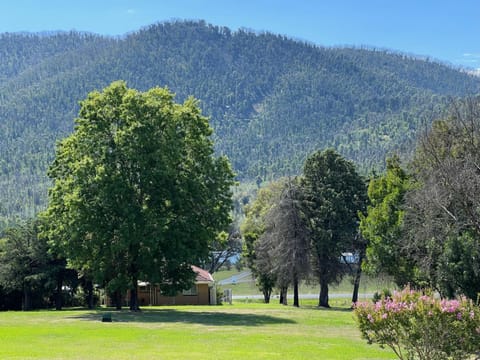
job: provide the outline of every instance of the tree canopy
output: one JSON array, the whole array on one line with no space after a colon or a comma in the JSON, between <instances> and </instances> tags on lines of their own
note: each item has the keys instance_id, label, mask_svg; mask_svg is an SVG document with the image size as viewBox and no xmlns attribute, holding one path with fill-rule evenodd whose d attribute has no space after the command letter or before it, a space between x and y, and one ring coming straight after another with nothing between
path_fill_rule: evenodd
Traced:
<instances>
[{"instance_id":1,"label":"tree canopy","mask_svg":"<svg viewBox=\"0 0 480 360\"><path fill-rule=\"evenodd\" d=\"M430 130L420 139L412 166L412 172L417 186L406 196L406 208L404 236L406 250L427 279L430 285L438 289L446 296L464 294L475 301L480 290L480 268L478 260L480 253L480 222L478 217L480 206L480 144L480 97L453 101L449 110L443 117L435 122Z\"/></svg>"},{"instance_id":2,"label":"tree canopy","mask_svg":"<svg viewBox=\"0 0 480 360\"><path fill-rule=\"evenodd\" d=\"M449 297L464 295L475 301L480 291L480 269L478 259L480 255L480 224L478 216L480 207L480 165L480 97L452 101L448 111L435 121L419 140L414 159L408 165L407 170L402 169L397 158L389 159L386 174L371 180L369 188L370 203L366 217L362 216L361 229L368 242L366 269L391 274L399 285L427 286L439 291L442 296Z\"/></svg>"},{"instance_id":3,"label":"tree canopy","mask_svg":"<svg viewBox=\"0 0 480 360\"><path fill-rule=\"evenodd\" d=\"M182 104L176 104L172 93L162 88L153 88L143 93L127 87L122 81L113 83L101 92L92 92L82 103L74 132L58 144L55 159L49 170L53 185L49 192L49 204L44 216L48 226L45 233L65 254L73 267L92 276L98 284L104 284L111 293L131 292L131 309L137 309L136 296L137 281L142 280L160 284L163 291L167 293L190 287L194 275L189 266L206 259L210 243L220 231L226 230L230 222L232 172L227 158L213 156L212 132L207 119L202 115L195 99L189 98Z\"/></svg>"},{"instance_id":4,"label":"tree canopy","mask_svg":"<svg viewBox=\"0 0 480 360\"><path fill-rule=\"evenodd\" d=\"M392 276L398 285L403 286L413 281L415 277L415 267L405 254L403 243L401 240L405 211L404 207L406 192L412 188L410 177L400 164L400 159L395 156L387 160L387 168L385 174L371 179L368 188L369 203L366 216L361 214L360 228L362 235L368 242L364 266L370 274L386 273Z\"/></svg>"},{"instance_id":5,"label":"tree canopy","mask_svg":"<svg viewBox=\"0 0 480 360\"><path fill-rule=\"evenodd\" d=\"M319 305L328 307L328 286L342 278L347 269L342 259L342 252L358 252L362 242L357 235L359 218L358 213L364 210L366 203L366 188L363 178L357 174L354 165L332 149L312 153L306 160L302 177L296 180L282 179L259 191L257 199L247 208L246 217L242 230L245 240L249 264L261 281L262 290L270 290L275 285L285 293L288 286L293 285L295 298L294 304L298 307L298 282L307 279L313 273L320 284Z\"/></svg>"},{"instance_id":6,"label":"tree canopy","mask_svg":"<svg viewBox=\"0 0 480 360\"><path fill-rule=\"evenodd\" d=\"M324 151L318 151L309 156L305 162L303 174L303 185L305 189L305 207L307 216L310 220L311 236L314 270L320 284L319 306L328 306L328 285L339 280L343 273L340 268L342 268L341 257L342 252L354 249L359 220L358 214L366 208L366 190L365 181L356 171L352 162L348 161L332 149L328 149Z\"/></svg>"}]
</instances>

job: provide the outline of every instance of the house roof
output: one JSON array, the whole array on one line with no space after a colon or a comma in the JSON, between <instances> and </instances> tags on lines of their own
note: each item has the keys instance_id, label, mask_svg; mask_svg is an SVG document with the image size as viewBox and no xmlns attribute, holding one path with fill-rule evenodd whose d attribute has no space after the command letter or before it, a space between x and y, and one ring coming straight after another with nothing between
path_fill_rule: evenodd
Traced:
<instances>
[{"instance_id":1,"label":"house roof","mask_svg":"<svg viewBox=\"0 0 480 360\"><path fill-rule=\"evenodd\" d=\"M214 282L214 280L212 276L209 272L198 267L193 265L191 265L192 270L196 273L196 282Z\"/></svg>"},{"instance_id":2,"label":"house roof","mask_svg":"<svg viewBox=\"0 0 480 360\"><path fill-rule=\"evenodd\" d=\"M191 265L191 269L196 273L195 283L211 283L215 282L215 281L212 276L209 272L198 267L193 265ZM138 280L138 285L141 286L146 286L150 284L149 282L139 281Z\"/></svg>"}]
</instances>

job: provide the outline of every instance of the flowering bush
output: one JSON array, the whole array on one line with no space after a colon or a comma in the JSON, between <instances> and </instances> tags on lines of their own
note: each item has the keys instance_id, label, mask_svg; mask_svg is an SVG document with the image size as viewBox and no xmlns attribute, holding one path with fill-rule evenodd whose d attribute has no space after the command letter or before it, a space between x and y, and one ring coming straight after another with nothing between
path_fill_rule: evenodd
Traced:
<instances>
[{"instance_id":1,"label":"flowering bush","mask_svg":"<svg viewBox=\"0 0 480 360\"><path fill-rule=\"evenodd\" d=\"M462 298L455 300L443 300L435 298L432 294L424 294L407 288L400 292L395 292L392 297L384 297L375 303L369 302L357 303L354 312L362 335L368 342L390 347L400 359L420 359L424 360L467 359L480 350L480 309L469 300Z\"/></svg>"}]
</instances>

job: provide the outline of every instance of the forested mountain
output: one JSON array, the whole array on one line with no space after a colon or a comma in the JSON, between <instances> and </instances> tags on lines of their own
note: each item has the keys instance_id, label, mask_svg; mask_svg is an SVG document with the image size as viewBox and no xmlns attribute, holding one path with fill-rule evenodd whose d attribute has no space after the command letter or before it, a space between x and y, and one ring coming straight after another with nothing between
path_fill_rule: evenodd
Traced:
<instances>
[{"instance_id":1,"label":"forested mountain","mask_svg":"<svg viewBox=\"0 0 480 360\"><path fill-rule=\"evenodd\" d=\"M306 155L317 149L334 146L342 155L357 162L364 172L382 168L385 155L394 151L409 155L418 128L451 98L480 92L480 78L439 63L383 50L344 48L325 48L268 33L256 33L246 30L233 31L201 22L177 22L157 24L119 38L114 38L82 33L0 34L0 218L4 220L32 215L44 207L48 182L46 170L53 157L55 142L71 132L79 103L91 90L99 90L118 79L126 80L129 87L145 90L154 86L167 86L177 94L177 102L191 95L201 100L200 105L214 127L216 151L229 156L240 180L260 178L269 179L285 174L297 173Z\"/></svg>"}]
</instances>

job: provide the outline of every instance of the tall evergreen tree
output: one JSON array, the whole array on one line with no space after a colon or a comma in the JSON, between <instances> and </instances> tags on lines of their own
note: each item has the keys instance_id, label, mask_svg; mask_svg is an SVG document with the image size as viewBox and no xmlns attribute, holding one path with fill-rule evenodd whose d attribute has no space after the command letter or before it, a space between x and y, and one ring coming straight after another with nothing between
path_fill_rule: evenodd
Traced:
<instances>
[{"instance_id":1,"label":"tall evergreen tree","mask_svg":"<svg viewBox=\"0 0 480 360\"><path fill-rule=\"evenodd\" d=\"M303 174L303 185L305 193L305 210L311 232L312 249L314 265L314 271L320 283L319 306L329 307L328 288L330 284L340 280L344 272L344 267L341 261L342 252L350 248L352 241L356 235L358 227L358 212L364 210L366 203L366 189L363 179L356 172L353 164L345 159L333 150L328 149L324 151L318 151L309 156L305 162Z\"/></svg>"},{"instance_id":2,"label":"tall evergreen tree","mask_svg":"<svg viewBox=\"0 0 480 360\"><path fill-rule=\"evenodd\" d=\"M415 282L414 278L415 266L406 255L402 241L402 231L405 212L405 195L412 186L410 177L400 165L399 157L393 157L387 160L387 169L385 174L370 181L368 188L369 203L366 216L361 215L360 229L363 237L367 240L366 259L364 266L369 274L385 273L392 276L397 284L401 286Z\"/></svg>"}]
</instances>

